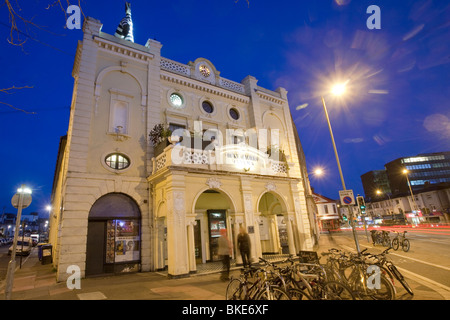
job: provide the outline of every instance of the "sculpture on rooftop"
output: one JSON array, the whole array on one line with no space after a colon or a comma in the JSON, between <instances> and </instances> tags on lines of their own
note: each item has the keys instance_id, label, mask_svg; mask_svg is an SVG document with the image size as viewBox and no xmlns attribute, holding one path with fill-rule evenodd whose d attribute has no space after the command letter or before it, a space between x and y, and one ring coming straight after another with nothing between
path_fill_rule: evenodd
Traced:
<instances>
[{"instance_id":1,"label":"sculpture on rooftop","mask_svg":"<svg viewBox=\"0 0 450 320\"><path fill-rule=\"evenodd\" d=\"M131 42L134 42L133 29L133 23L131 17L131 3L129 2L125 2L125 9L126 15L121 21L118 26L114 35L119 38L121 38Z\"/></svg>"}]
</instances>

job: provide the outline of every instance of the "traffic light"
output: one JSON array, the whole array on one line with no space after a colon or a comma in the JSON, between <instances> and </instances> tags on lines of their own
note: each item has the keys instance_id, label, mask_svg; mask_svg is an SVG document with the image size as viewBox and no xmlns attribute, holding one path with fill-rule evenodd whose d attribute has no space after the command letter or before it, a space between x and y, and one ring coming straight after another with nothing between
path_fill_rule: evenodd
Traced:
<instances>
[{"instance_id":1,"label":"traffic light","mask_svg":"<svg viewBox=\"0 0 450 320\"><path fill-rule=\"evenodd\" d=\"M365 214L365 210L366 208L364 198L365 197L359 196L357 198L357 203L361 211L361 214Z\"/></svg>"}]
</instances>

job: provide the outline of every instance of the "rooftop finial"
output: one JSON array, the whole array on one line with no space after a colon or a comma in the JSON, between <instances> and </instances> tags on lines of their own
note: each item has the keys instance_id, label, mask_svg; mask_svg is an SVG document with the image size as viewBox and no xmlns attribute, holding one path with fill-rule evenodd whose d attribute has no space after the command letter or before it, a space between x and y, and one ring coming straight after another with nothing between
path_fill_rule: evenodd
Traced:
<instances>
[{"instance_id":1,"label":"rooftop finial","mask_svg":"<svg viewBox=\"0 0 450 320\"><path fill-rule=\"evenodd\" d=\"M115 34L116 37L124 39L131 42L134 42L133 29L133 23L131 17L131 3L129 2L125 2L125 8L126 16L122 19L117 28Z\"/></svg>"}]
</instances>

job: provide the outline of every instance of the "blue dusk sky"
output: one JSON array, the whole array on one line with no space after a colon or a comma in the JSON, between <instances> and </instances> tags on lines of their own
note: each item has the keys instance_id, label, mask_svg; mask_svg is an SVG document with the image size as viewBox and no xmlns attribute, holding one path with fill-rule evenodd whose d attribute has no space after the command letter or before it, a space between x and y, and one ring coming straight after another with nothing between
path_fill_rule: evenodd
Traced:
<instances>
[{"instance_id":1,"label":"blue dusk sky","mask_svg":"<svg viewBox=\"0 0 450 320\"><path fill-rule=\"evenodd\" d=\"M346 187L363 196L360 176L368 171L383 169L384 164L397 158L432 152L450 151L450 5L448 1L424 0L417 1L397 0L321 0L311 1L289 0L238 0L191 0L147 1L131 1L135 42L144 45L150 37L162 43L162 56L183 63L202 57L211 61L223 77L238 82L250 74L258 80L258 85L273 90L281 86L287 90L291 110L306 157L309 173L319 166L325 170L322 177L309 176L315 192L337 200L342 186L321 99L325 99L339 155ZM37 211L43 216L50 199L60 137L67 133L73 86L72 70L77 42L82 39L82 31L65 28L67 1L41 0L9 1L17 14L16 21L20 33L11 32L11 21L6 1L0 1L0 59L1 65L0 88L25 87L17 90L0 91L0 204L2 212L17 212L10 202L20 184L25 184L33 189L33 202L23 213ZM83 14L102 21L102 32L113 34L124 13L124 1L113 0L80 1ZM346 95L338 98L329 95L329 87L336 81L347 82ZM379 7L379 13L368 10L371 5ZM20 17L35 23L26 25ZM379 24L380 30L367 27L371 26ZM10 44L25 41L21 46Z\"/></svg>"}]
</instances>

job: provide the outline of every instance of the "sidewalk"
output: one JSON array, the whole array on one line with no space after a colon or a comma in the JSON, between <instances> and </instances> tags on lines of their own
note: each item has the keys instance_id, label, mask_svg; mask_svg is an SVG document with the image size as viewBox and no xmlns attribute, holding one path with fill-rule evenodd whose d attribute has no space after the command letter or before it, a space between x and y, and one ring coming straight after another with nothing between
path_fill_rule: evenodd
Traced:
<instances>
[{"instance_id":1,"label":"sidewalk","mask_svg":"<svg viewBox=\"0 0 450 320\"><path fill-rule=\"evenodd\" d=\"M204 274L195 274L188 278L168 279L166 274L162 272L146 272L94 278L81 279L81 289L68 289L65 282L56 282L56 274L51 264L42 265L37 256L36 248L26 260L21 269L16 269L12 296L12 300L224 300L228 282L219 281L220 274L216 272ZM397 300L445 300L443 296L433 289L411 279L407 278L408 282L416 294L412 297L397 283ZM318 252L326 251L329 247L336 247L337 244L322 235ZM5 300L4 288L5 280L0 285L0 300ZM240 272L239 268L234 268L230 273L237 276Z\"/></svg>"}]
</instances>

